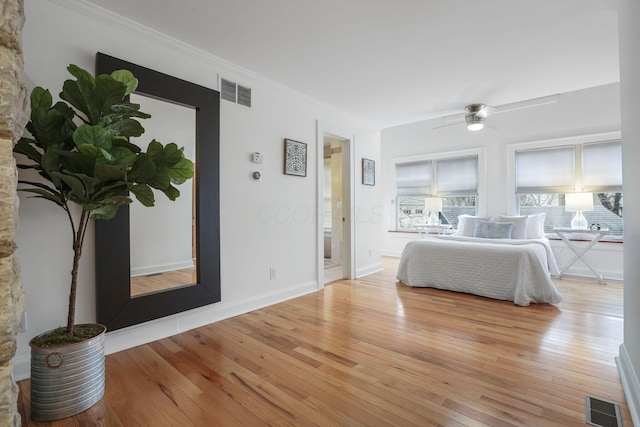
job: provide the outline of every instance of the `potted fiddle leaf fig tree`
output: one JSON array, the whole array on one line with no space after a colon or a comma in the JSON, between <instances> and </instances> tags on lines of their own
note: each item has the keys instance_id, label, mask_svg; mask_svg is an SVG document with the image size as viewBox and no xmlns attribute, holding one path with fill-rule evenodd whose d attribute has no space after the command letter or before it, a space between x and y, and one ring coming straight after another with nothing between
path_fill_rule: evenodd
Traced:
<instances>
[{"instance_id":1,"label":"potted fiddle leaf fig tree","mask_svg":"<svg viewBox=\"0 0 640 427\"><path fill-rule=\"evenodd\" d=\"M107 75L95 76L73 64L67 69L74 78L64 82L59 102L54 103L49 90L37 86L31 93L31 116L26 128L30 134L19 140L13 150L30 160L17 167L35 171L41 178L20 179L20 190L46 200L63 209L69 220L73 252L67 321L66 325L37 336L31 340L31 415L36 420L53 420L67 417L85 410L100 400L104 393L104 358L103 345L105 328L102 324L75 325L75 314L78 271L88 225L92 219L112 219L121 206L132 202L131 194L145 206L154 206L154 188L173 201L181 194L176 186L193 177L193 165L175 143L162 144L154 139L144 150L129 141L129 137L138 137L145 131L138 120L151 117L140 110L140 105L128 102L128 95L136 90L138 81L128 70L119 70Z\"/></svg>"}]
</instances>

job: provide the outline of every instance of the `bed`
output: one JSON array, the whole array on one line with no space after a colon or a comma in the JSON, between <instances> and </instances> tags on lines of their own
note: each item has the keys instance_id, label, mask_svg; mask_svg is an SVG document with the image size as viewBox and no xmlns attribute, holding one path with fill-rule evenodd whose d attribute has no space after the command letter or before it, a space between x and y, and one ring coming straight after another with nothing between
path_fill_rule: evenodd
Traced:
<instances>
[{"instance_id":1,"label":"bed","mask_svg":"<svg viewBox=\"0 0 640 427\"><path fill-rule=\"evenodd\" d=\"M559 270L553 253L546 238L530 239L494 239L460 236L437 235L420 240L411 241L404 247L396 278L405 285L417 287L429 287L473 294L500 300L509 300L520 306L527 306L531 303L558 303L563 299L550 278L559 275Z\"/></svg>"}]
</instances>

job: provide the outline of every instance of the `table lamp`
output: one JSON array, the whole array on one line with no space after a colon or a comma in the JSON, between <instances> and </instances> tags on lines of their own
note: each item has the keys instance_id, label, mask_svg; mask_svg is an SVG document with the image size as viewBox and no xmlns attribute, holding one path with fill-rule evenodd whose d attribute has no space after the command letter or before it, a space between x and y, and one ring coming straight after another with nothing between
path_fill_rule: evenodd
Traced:
<instances>
[{"instance_id":1,"label":"table lamp","mask_svg":"<svg viewBox=\"0 0 640 427\"><path fill-rule=\"evenodd\" d=\"M426 224L430 226L436 225L440 225L439 213L442 209L443 203L441 198L425 198L425 210L431 213Z\"/></svg>"},{"instance_id":2,"label":"table lamp","mask_svg":"<svg viewBox=\"0 0 640 427\"><path fill-rule=\"evenodd\" d=\"M594 211L593 197L593 193L569 193L565 195L565 211L570 212L576 212L571 221L571 228L575 229L586 230L588 227L588 223L582 212L585 211Z\"/></svg>"}]
</instances>

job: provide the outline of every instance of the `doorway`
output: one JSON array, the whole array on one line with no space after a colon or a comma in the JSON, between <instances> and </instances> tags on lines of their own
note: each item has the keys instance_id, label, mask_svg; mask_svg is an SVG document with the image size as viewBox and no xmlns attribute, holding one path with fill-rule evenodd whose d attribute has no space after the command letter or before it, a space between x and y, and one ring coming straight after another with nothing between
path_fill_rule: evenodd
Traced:
<instances>
[{"instance_id":1,"label":"doorway","mask_svg":"<svg viewBox=\"0 0 640 427\"><path fill-rule=\"evenodd\" d=\"M346 220L345 213L345 194L349 194L344 188L344 155L348 149L348 141L336 137L325 135L323 139L323 173L324 179L323 210L323 230L324 284L348 277L345 273L344 244L345 238L344 234L345 228L344 224Z\"/></svg>"}]
</instances>

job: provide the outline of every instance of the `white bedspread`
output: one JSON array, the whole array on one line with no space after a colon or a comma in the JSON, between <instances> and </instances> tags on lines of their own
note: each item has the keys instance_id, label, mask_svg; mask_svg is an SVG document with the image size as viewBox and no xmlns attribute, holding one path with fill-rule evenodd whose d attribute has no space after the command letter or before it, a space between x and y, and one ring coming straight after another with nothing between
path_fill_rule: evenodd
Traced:
<instances>
[{"instance_id":1,"label":"white bedspread","mask_svg":"<svg viewBox=\"0 0 640 427\"><path fill-rule=\"evenodd\" d=\"M411 241L404 247L396 278L406 285L420 287L430 287L468 293L496 299L514 301L516 305L526 306L532 303L558 303L563 299L551 280L551 275L559 275L558 267L547 239L524 240L506 239L487 239L453 236L435 236L420 240Z\"/></svg>"}]
</instances>

